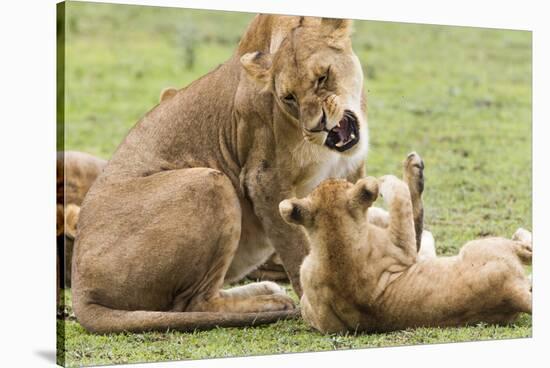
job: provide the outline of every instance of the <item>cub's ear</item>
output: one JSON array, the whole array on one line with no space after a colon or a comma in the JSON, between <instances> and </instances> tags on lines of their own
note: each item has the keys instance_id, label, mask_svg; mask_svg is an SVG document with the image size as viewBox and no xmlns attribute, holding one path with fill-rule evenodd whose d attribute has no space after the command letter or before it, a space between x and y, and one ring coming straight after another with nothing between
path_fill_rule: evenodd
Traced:
<instances>
[{"instance_id":1,"label":"cub's ear","mask_svg":"<svg viewBox=\"0 0 550 368\"><path fill-rule=\"evenodd\" d=\"M258 51L249 53L243 55L240 60L246 72L255 80L263 84L267 84L269 82L271 75L272 55L268 53Z\"/></svg>"},{"instance_id":2,"label":"cub's ear","mask_svg":"<svg viewBox=\"0 0 550 368\"><path fill-rule=\"evenodd\" d=\"M358 207L370 207L377 199L379 190L378 185L378 180L373 177L365 177L367 178L360 179L353 187L348 190L348 195L351 206Z\"/></svg>"},{"instance_id":3,"label":"cub's ear","mask_svg":"<svg viewBox=\"0 0 550 368\"><path fill-rule=\"evenodd\" d=\"M351 34L352 24L352 20L346 19L322 18L321 23L321 30L322 34L336 41L344 39L349 39Z\"/></svg>"},{"instance_id":4,"label":"cub's ear","mask_svg":"<svg viewBox=\"0 0 550 368\"><path fill-rule=\"evenodd\" d=\"M301 225L307 227L311 225L312 219L309 200L305 199L298 199L294 198L292 199L283 200L279 205L279 211L282 217L287 223Z\"/></svg>"}]
</instances>

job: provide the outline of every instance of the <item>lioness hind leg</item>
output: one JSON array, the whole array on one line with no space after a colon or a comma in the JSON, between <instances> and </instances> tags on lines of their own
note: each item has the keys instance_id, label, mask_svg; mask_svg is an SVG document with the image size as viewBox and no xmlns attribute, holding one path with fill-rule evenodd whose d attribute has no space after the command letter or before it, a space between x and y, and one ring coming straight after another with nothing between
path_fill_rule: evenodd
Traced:
<instances>
[{"instance_id":1,"label":"lioness hind leg","mask_svg":"<svg viewBox=\"0 0 550 368\"><path fill-rule=\"evenodd\" d=\"M214 258L214 263L210 265L208 273L198 288L199 292L191 299L184 311L191 312L246 313L280 311L294 309L294 303L282 290L277 284L268 282L246 285L223 291L222 288L226 273L237 250L240 237L240 217L233 216L234 226L221 234L218 240L218 253ZM223 189L221 183L218 191L225 190L227 196L235 196L232 201L238 206L237 198L231 183L225 175L221 174L220 179L223 179ZM219 207L220 213L231 214L231 208Z\"/></svg>"},{"instance_id":2,"label":"lioness hind leg","mask_svg":"<svg viewBox=\"0 0 550 368\"><path fill-rule=\"evenodd\" d=\"M287 296L283 288L273 282L268 281L253 283L205 294L195 298L185 311L240 313L265 312L288 310L294 309L295 306L293 300Z\"/></svg>"},{"instance_id":3,"label":"lioness hind leg","mask_svg":"<svg viewBox=\"0 0 550 368\"><path fill-rule=\"evenodd\" d=\"M410 152L407 156L403 163L403 179L408 185L411 197L416 238L416 243L417 251L420 251L423 234L423 217L424 213L423 208L422 195L424 188L424 177L423 173L424 169L424 163L421 157L415 152Z\"/></svg>"},{"instance_id":4,"label":"lioness hind leg","mask_svg":"<svg viewBox=\"0 0 550 368\"><path fill-rule=\"evenodd\" d=\"M222 290L226 273L237 249L241 233L241 211L239 199L230 179L219 171L205 167L165 171L124 183L124 189L119 196L109 196L112 202L90 201L83 208L79 221L79 234L73 261L73 309L78 320L87 330L99 333L129 331L164 331L169 328L186 331L224 326L243 326L274 322L294 315L293 304L286 296L277 294L257 296L226 295ZM88 199L98 195L93 188L88 194ZM129 228L125 234L114 234L115 230L124 231ZM112 188L100 188L101 195ZM90 256L89 249L95 249L95 257ZM108 216L113 210L119 216ZM96 221L104 216L108 221Z\"/></svg>"}]
</instances>

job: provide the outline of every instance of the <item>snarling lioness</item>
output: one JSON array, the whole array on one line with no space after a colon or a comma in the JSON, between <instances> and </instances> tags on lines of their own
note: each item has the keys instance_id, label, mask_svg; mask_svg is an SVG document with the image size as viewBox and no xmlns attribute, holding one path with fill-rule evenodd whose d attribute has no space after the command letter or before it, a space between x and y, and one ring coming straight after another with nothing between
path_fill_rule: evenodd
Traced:
<instances>
[{"instance_id":1,"label":"snarling lioness","mask_svg":"<svg viewBox=\"0 0 550 368\"><path fill-rule=\"evenodd\" d=\"M359 61L352 49L350 34L351 22L346 20L260 15L252 21L232 57L213 71L163 101L144 116L128 134L88 193L81 209L73 265L73 306L76 317L85 328L94 332L203 329L218 326L240 326L271 322L297 314L293 302L276 284L267 282L222 290L223 283L241 279L276 250L280 256L295 291L300 295L299 267L306 253L306 238L302 229L288 225L279 215L278 203L289 196L304 196L325 178L332 177L347 178L353 181L362 176L368 143L367 125L364 113L363 76Z\"/></svg>"},{"instance_id":2,"label":"snarling lioness","mask_svg":"<svg viewBox=\"0 0 550 368\"><path fill-rule=\"evenodd\" d=\"M524 272L523 264L530 264L532 259L531 234L523 229L518 230L511 239L493 237L471 241L464 245L457 256L419 259L417 249L415 209L419 204L423 187L423 161L414 152L404 161L404 181L390 175L379 179L368 177L360 180L354 185L344 180L326 180L305 198L284 200L280 205L281 215L290 223L298 224L306 228L311 240L311 250L300 268L304 293L301 301L302 315L309 324L323 333L341 333L351 331L381 332L423 326L458 326L479 323L504 323L512 321L522 312L531 313L531 285ZM389 223L383 227L367 222L368 213L380 192L389 209Z\"/></svg>"}]
</instances>

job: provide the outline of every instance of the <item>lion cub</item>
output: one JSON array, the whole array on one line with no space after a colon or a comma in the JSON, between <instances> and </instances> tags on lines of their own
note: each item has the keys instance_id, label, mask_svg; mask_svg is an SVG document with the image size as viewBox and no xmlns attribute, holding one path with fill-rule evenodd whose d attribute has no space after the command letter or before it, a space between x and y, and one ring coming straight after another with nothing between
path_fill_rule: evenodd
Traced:
<instances>
[{"instance_id":1,"label":"lion cub","mask_svg":"<svg viewBox=\"0 0 550 368\"><path fill-rule=\"evenodd\" d=\"M379 179L367 177L353 185L344 180L328 180L322 183L306 198L286 200L280 203L280 211L285 221L303 226L310 239L310 250L301 267L301 282L304 292L301 300L302 316L311 326L324 333L355 331L380 332L420 326L457 326L481 322L502 323L513 321L519 312L531 313L531 292L529 279L525 276L522 264L530 264L532 255L530 233L520 228L512 240L503 238L487 238L468 242L457 256L418 260L411 197L413 190L422 189L422 161L417 154L411 153L404 163L405 176L418 178L419 187L409 189L415 182L409 180L409 186L394 176L384 176ZM367 211L380 193L389 208L389 225L384 228L367 222Z\"/></svg>"}]
</instances>

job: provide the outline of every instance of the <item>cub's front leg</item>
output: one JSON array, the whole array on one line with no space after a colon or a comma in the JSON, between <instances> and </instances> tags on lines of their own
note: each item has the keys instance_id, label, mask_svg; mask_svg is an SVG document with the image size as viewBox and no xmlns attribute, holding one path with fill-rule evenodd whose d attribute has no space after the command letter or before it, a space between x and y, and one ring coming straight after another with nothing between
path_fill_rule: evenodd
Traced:
<instances>
[{"instance_id":1,"label":"cub's front leg","mask_svg":"<svg viewBox=\"0 0 550 368\"><path fill-rule=\"evenodd\" d=\"M286 223L281 216L279 210L279 203L285 199L291 196L291 185L285 182L278 170L271 168L266 161L262 161L249 172L245 179L246 191L253 205L254 213L259 219L268 238L279 255L293 287L296 293L301 297L302 291L300 283L300 265L307 254L308 240L303 228Z\"/></svg>"},{"instance_id":2,"label":"cub's front leg","mask_svg":"<svg viewBox=\"0 0 550 368\"><path fill-rule=\"evenodd\" d=\"M387 205L389 210L389 225L387 229L392 244L402 249L405 255L412 263L416 261L417 253L415 230L413 216L413 209L410 192L406 183L392 175L387 175L379 178L379 192Z\"/></svg>"}]
</instances>

